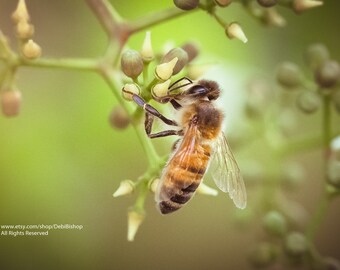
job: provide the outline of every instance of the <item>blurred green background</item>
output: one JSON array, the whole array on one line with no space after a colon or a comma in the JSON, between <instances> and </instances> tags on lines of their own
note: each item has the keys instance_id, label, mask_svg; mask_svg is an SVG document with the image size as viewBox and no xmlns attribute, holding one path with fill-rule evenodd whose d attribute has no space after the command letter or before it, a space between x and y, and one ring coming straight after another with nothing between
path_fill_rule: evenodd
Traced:
<instances>
[{"instance_id":1,"label":"blurred green background","mask_svg":"<svg viewBox=\"0 0 340 270\"><path fill-rule=\"evenodd\" d=\"M122 131L113 130L108 123L108 115L116 102L109 89L100 77L91 73L50 69L20 68L17 85L23 94L24 102L20 117L10 119L0 116L0 224L83 224L83 231L51 231L48 237L0 237L0 269L235 269L248 269L246 258L251 243L255 243L260 238L259 221L240 231L233 221L234 207L229 199L222 195L215 198L196 196L186 208L170 216L161 216L155 209L152 195L147 200L147 216L133 243L128 243L126 239L127 223L126 219L128 207L133 204L135 196L113 199L112 194L122 179L136 179L145 169L147 162L132 128ZM273 80L275 65L284 60L290 60L303 64L302 54L307 45L314 42L323 42L328 46L333 58L340 60L340 15L340 1L326 0L324 6L301 15L281 9L288 22L285 28L264 28L236 4L221 13L227 21L240 21L249 40L247 44L227 40L223 31L213 19L200 11L151 28L154 48L159 50L168 39L179 46L188 40L198 40L202 46L202 60L217 59L236 75L232 84L239 87L234 89L224 86L231 97L245 91L244 86L249 77L259 74ZM101 55L106 47L106 37L97 20L84 1L58 1L26 0L35 29L35 39L42 47L44 57L93 57ZM321 151L314 151L302 156L303 165L308 169L307 182L294 196L311 212L320 193L321 165ZM320 252L340 259L340 235L339 201L334 201L317 236L317 241ZM110 1L125 18L136 18L146 13L172 6L172 1ZM0 0L0 29L11 38L12 47L16 47L10 15L17 5L15 0ZM139 33L130 39L127 46L139 50L145 33ZM301 119L309 129L319 129L318 118L305 116ZM165 153L170 150L170 144L165 146L159 142L155 144L159 151Z\"/></svg>"}]
</instances>

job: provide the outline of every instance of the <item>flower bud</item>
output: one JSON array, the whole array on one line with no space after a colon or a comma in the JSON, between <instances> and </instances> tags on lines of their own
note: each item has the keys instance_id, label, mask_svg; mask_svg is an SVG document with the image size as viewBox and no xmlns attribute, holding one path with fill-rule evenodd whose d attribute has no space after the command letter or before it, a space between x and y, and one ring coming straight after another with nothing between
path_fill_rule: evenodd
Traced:
<instances>
[{"instance_id":1,"label":"flower bud","mask_svg":"<svg viewBox=\"0 0 340 270\"><path fill-rule=\"evenodd\" d=\"M16 31L18 38L23 39L27 39L32 38L32 37L34 33L34 26L26 21L19 21L19 22L16 26Z\"/></svg>"},{"instance_id":2,"label":"flower bud","mask_svg":"<svg viewBox=\"0 0 340 270\"><path fill-rule=\"evenodd\" d=\"M3 114L8 117L12 117L17 115L19 114L22 100L21 92L18 90L5 90L5 91L1 93L1 106Z\"/></svg>"},{"instance_id":3,"label":"flower bud","mask_svg":"<svg viewBox=\"0 0 340 270\"><path fill-rule=\"evenodd\" d=\"M149 31L147 31L145 37L142 47L141 54L142 57L145 62L149 62L153 60L154 58L154 54L151 41L151 32Z\"/></svg>"},{"instance_id":4,"label":"flower bud","mask_svg":"<svg viewBox=\"0 0 340 270\"><path fill-rule=\"evenodd\" d=\"M321 87L330 88L336 85L340 78L340 66L338 62L333 60L329 60L331 61L326 61L326 62L319 66L315 73L315 79L316 81Z\"/></svg>"},{"instance_id":5,"label":"flower bud","mask_svg":"<svg viewBox=\"0 0 340 270\"><path fill-rule=\"evenodd\" d=\"M42 51L40 46L32 40L30 39L28 42L23 45L22 52L24 56L25 57L29 59L35 59L41 56Z\"/></svg>"},{"instance_id":6,"label":"flower bud","mask_svg":"<svg viewBox=\"0 0 340 270\"><path fill-rule=\"evenodd\" d=\"M135 187L135 185L133 181L129 180L123 180L120 184L120 185L117 190L113 193L113 197L117 197L130 194L134 191Z\"/></svg>"},{"instance_id":7,"label":"flower bud","mask_svg":"<svg viewBox=\"0 0 340 270\"><path fill-rule=\"evenodd\" d=\"M156 66L155 73L156 77L161 80L165 81L169 79L172 76L174 68L178 60L178 58L176 57L169 62L160 64Z\"/></svg>"},{"instance_id":8,"label":"flower bud","mask_svg":"<svg viewBox=\"0 0 340 270\"><path fill-rule=\"evenodd\" d=\"M273 245L270 245L272 244L265 242L261 242L251 253L249 259L252 265L256 266L257 267L264 267L268 266L274 262L276 257L276 251Z\"/></svg>"},{"instance_id":9,"label":"flower bud","mask_svg":"<svg viewBox=\"0 0 340 270\"><path fill-rule=\"evenodd\" d=\"M175 58L175 57L179 59L178 60L173 70L173 72L172 74L174 75L180 72L188 62L188 55L185 50L184 50L181 48L173 48L173 49L169 51L166 55L164 55L161 61L161 63L165 63L169 62Z\"/></svg>"},{"instance_id":10,"label":"flower bud","mask_svg":"<svg viewBox=\"0 0 340 270\"><path fill-rule=\"evenodd\" d=\"M263 7L271 7L277 4L277 0L257 0L258 4L262 6Z\"/></svg>"},{"instance_id":11,"label":"flower bud","mask_svg":"<svg viewBox=\"0 0 340 270\"><path fill-rule=\"evenodd\" d=\"M331 159L328 164L327 173L328 178L328 182L335 187L340 188L340 162L339 160Z\"/></svg>"},{"instance_id":12,"label":"flower bud","mask_svg":"<svg viewBox=\"0 0 340 270\"><path fill-rule=\"evenodd\" d=\"M199 53L199 49L197 45L198 44L196 44L192 42L188 42L181 46L182 49L187 53L188 57L188 63L190 62L197 57Z\"/></svg>"},{"instance_id":13,"label":"flower bud","mask_svg":"<svg viewBox=\"0 0 340 270\"><path fill-rule=\"evenodd\" d=\"M340 90L338 89L339 90L335 91L332 97L336 111L340 114Z\"/></svg>"},{"instance_id":14,"label":"flower bud","mask_svg":"<svg viewBox=\"0 0 340 270\"><path fill-rule=\"evenodd\" d=\"M331 151L334 158L336 160L340 161L340 136L338 136L332 140L331 143Z\"/></svg>"},{"instance_id":15,"label":"flower bud","mask_svg":"<svg viewBox=\"0 0 340 270\"><path fill-rule=\"evenodd\" d=\"M236 38L240 40L244 43L246 43L248 40L240 25L238 23L234 22L233 22L226 27L225 31L227 36L231 39Z\"/></svg>"},{"instance_id":16,"label":"flower bud","mask_svg":"<svg viewBox=\"0 0 340 270\"><path fill-rule=\"evenodd\" d=\"M26 21L26 23L29 19L29 15L25 1L26 0L19 0L16 9L12 14L12 20L17 24L21 21Z\"/></svg>"},{"instance_id":17,"label":"flower bud","mask_svg":"<svg viewBox=\"0 0 340 270\"><path fill-rule=\"evenodd\" d=\"M214 1L217 5L221 7L225 7L231 4L233 0L214 0Z\"/></svg>"},{"instance_id":18,"label":"flower bud","mask_svg":"<svg viewBox=\"0 0 340 270\"><path fill-rule=\"evenodd\" d=\"M328 50L326 46L322 44L312 44L314 45L310 45L305 52L304 57L305 60L308 66L313 70L315 70L321 65L325 62L330 59L329 51Z\"/></svg>"},{"instance_id":19,"label":"flower bud","mask_svg":"<svg viewBox=\"0 0 340 270\"><path fill-rule=\"evenodd\" d=\"M197 8L198 4L199 4L199 0L175 0L173 1L175 5L176 6L181 9L184 10L191 10Z\"/></svg>"},{"instance_id":20,"label":"flower bud","mask_svg":"<svg viewBox=\"0 0 340 270\"><path fill-rule=\"evenodd\" d=\"M308 244L306 239L304 235L298 232L292 232L286 237L285 242L285 247L287 254L288 254L295 257L301 256L307 252L308 248Z\"/></svg>"},{"instance_id":21,"label":"flower bud","mask_svg":"<svg viewBox=\"0 0 340 270\"><path fill-rule=\"evenodd\" d=\"M142 57L139 52L138 52L134 50L127 50L122 54L121 63L121 67L124 74L133 79L135 79L142 73L144 66L144 65Z\"/></svg>"},{"instance_id":22,"label":"flower bud","mask_svg":"<svg viewBox=\"0 0 340 270\"><path fill-rule=\"evenodd\" d=\"M213 196L217 196L218 195L218 191L217 190L212 188L208 186L203 183L201 183L197 189L197 193L205 195Z\"/></svg>"},{"instance_id":23,"label":"flower bud","mask_svg":"<svg viewBox=\"0 0 340 270\"><path fill-rule=\"evenodd\" d=\"M281 236L285 234L287 230L287 224L286 220L283 215L276 211L271 211L266 214L263 220L263 223L264 227L268 233L275 235Z\"/></svg>"},{"instance_id":24,"label":"flower bud","mask_svg":"<svg viewBox=\"0 0 340 270\"><path fill-rule=\"evenodd\" d=\"M132 101L132 98L133 94L139 95L140 93L140 88L137 84L131 83L133 84L125 84L122 90L122 94L125 99L129 101Z\"/></svg>"},{"instance_id":25,"label":"flower bud","mask_svg":"<svg viewBox=\"0 0 340 270\"><path fill-rule=\"evenodd\" d=\"M277 79L280 84L288 89L293 89L301 85L302 79L302 74L300 69L295 63L289 62L284 62L278 67L277 74Z\"/></svg>"},{"instance_id":26,"label":"flower bud","mask_svg":"<svg viewBox=\"0 0 340 270\"><path fill-rule=\"evenodd\" d=\"M277 9L267 9L265 13L263 19L266 24L269 25L277 27L283 27L286 25L286 21L285 18L280 15L276 10Z\"/></svg>"},{"instance_id":27,"label":"flower bud","mask_svg":"<svg viewBox=\"0 0 340 270\"><path fill-rule=\"evenodd\" d=\"M168 94L168 90L171 83L171 81L170 79L166 81L165 82L156 84L152 89L151 92L153 97L156 98L160 98L166 96Z\"/></svg>"},{"instance_id":28,"label":"flower bud","mask_svg":"<svg viewBox=\"0 0 340 270\"><path fill-rule=\"evenodd\" d=\"M293 4L293 10L298 14L310 9L313 8L323 5L323 2L319 1L309 0L293 0L292 6Z\"/></svg>"},{"instance_id":29,"label":"flower bud","mask_svg":"<svg viewBox=\"0 0 340 270\"><path fill-rule=\"evenodd\" d=\"M156 192L158 185L160 181L160 179L158 178L154 179L153 178L150 182L149 180L148 186L149 190L154 193Z\"/></svg>"},{"instance_id":30,"label":"flower bud","mask_svg":"<svg viewBox=\"0 0 340 270\"><path fill-rule=\"evenodd\" d=\"M310 91L306 90L299 94L296 101L297 103L297 107L302 111L309 114L312 113L316 112L320 107L321 105L321 100L319 95L315 92Z\"/></svg>"},{"instance_id":31,"label":"flower bud","mask_svg":"<svg viewBox=\"0 0 340 270\"><path fill-rule=\"evenodd\" d=\"M128 229L127 240L131 242L132 241L134 241L135 236L140 226L144 219L145 215L138 211L132 210L128 212Z\"/></svg>"},{"instance_id":32,"label":"flower bud","mask_svg":"<svg viewBox=\"0 0 340 270\"><path fill-rule=\"evenodd\" d=\"M130 123L130 118L126 111L120 106L118 106L114 108L113 109L109 116L109 121L112 127L118 129L125 129Z\"/></svg>"}]
</instances>

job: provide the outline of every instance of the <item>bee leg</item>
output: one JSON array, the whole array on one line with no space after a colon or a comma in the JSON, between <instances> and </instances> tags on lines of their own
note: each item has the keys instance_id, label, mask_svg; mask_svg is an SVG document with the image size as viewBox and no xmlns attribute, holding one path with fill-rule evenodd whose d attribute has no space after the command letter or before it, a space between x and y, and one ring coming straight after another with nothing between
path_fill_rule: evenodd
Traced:
<instances>
[{"instance_id":1,"label":"bee leg","mask_svg":"<svg viewBox=\"0 0 340 270\"><path fill-rule=\"evenodd\" d=\"M178 126L178 124L174 121L169 119L164 116L153 107L145 102L143 98L135 94L134 93L132 97L136 104L143 108L146 112L158 118L164 122L165 124L174 126Z\"/></svg>"},{"instance_id":2,"label":"bee leg","mask_svg":"<svg viewBox=\"0 0 340 270\"><path fill-rule=\"evenodd\" d=\"M169 136L174 135L180 135L182 134L182 130L164 130L166 131L157 132L159 133L148 134L148 137L151 138L157 138Z\"/></svg>"},{"instance_id":3,"label":"bee leg","mask_svg":"<svg viewBox=\"0 0 340 270\"><path fill-rule=\"evenodd\" d=\"M156 138L168 136L175 135L180 135L184 132L181 130L168 130L156 133L151 134L152 127L154 118L155 117L147 112L146 111L145 118L145 122L144 124L146 133L149 138Z\"/></svg>"}]
</instances>

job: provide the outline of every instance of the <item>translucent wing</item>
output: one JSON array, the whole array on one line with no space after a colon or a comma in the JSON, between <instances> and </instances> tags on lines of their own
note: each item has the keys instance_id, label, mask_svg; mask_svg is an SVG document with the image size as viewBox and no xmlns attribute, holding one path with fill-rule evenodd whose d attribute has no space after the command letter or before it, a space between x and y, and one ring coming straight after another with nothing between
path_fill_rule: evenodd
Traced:
<instances>
[{"instance_id":1,"label":"translucent wing","mask_svg":"<svg viewBox=\"0 0 340 270\"><path fill-rule=\"evenodd\" d=\"M234 157L231 150L226 138L223 132L222 132L214 146L214 150L212 159L211 168L212 175L215 182L219 189L220 189L224 192L228 192L230 196L234 203L237 207L242 209L246 207L247 198L246 191L243 179L241 175L240 170Z\"/></svg>"}]
</instances>

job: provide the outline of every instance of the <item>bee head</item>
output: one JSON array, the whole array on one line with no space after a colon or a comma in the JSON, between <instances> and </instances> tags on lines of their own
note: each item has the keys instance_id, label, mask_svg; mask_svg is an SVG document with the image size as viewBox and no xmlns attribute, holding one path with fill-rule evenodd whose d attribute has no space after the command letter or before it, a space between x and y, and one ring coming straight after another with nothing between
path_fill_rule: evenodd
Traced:
<instances>
[{"instance_id":1,"label":"bee head","mask_svg":"<svg viewBox=\"0 0 340 270\"><path fill-rule=\"evenodd\" d=\"M197 99L197 98L201 99L202 98L207 98L210 100L215 100L219 97L220 93L220 90L218 85L216 82L208 80L199 80L197 84L189 88L184 94L188 97Z\"/></svg>"}]
</instances>

